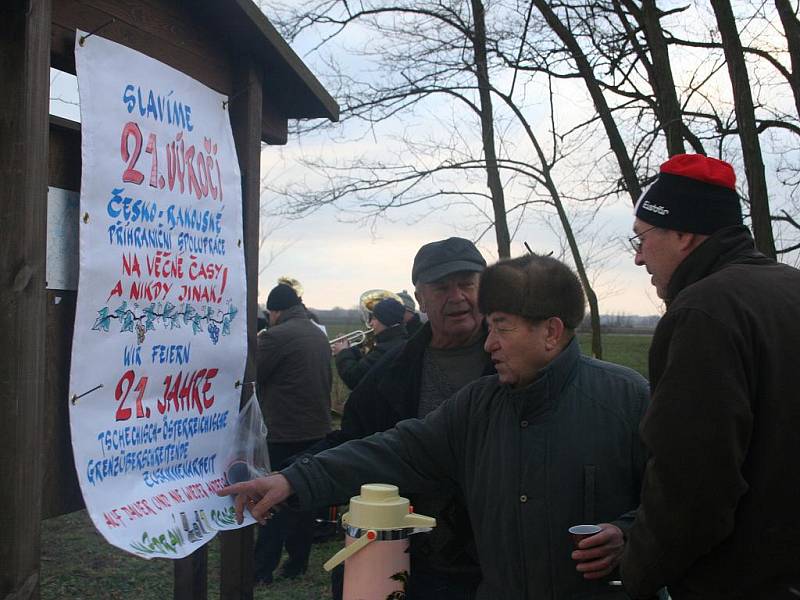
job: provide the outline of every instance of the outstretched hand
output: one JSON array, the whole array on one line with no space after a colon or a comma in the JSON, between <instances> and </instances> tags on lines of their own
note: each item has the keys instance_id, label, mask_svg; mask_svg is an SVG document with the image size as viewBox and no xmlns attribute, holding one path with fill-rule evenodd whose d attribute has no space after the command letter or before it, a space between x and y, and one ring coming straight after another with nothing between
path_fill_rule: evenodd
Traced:
<instances>
[{"instance_id":1,"label":"outstretched hand","mask_svg":"<svg viewBox=\"0 0 800 600\"><path fill-rule=\"evenodd\" d=\"M578 549L572 552L572 558L577 561L576 570L582 573L585 579L597 579L607 576L616 568L620 561L624 548L624 537L622 531L615 525L608 523L600 523L601 532L583 539L578 543Z\"/></svg>"},{"instance_id":2,"label":"outstretched hand","mask_svg":"<svg viewBox=\"0 0 800 600\"><path fill-rule=\"evenodd\" d=\"M251 514L259 523L264 524L269 516L272 508L287 499L293 492L291 485L284 475L276 474L238 483L222 488L216 493L220 496L235 496L234 503L237 523L242 524L245 505Z\"/></svg>"}]
</instances>

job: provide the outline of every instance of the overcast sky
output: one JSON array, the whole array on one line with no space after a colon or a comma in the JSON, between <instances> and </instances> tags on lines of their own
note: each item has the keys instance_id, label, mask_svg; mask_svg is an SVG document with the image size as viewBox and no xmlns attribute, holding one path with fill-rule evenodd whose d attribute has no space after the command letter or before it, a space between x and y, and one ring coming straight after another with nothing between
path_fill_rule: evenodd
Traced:
<instances>
[{"instance_id":1,"label":"overcast sky","mask_svg":"<svg viewBox=\"0 0 800 600\"><path fill-rule=\"evenodd\" d=\"M315 308L354 307L361 293L369 289L412 290L411 267L415 253L422 244L455 235L478 240L478 245L489 263L496 261L496 245L493 230L481 235L487 221L479 216L480 209L490 213L491 208L454 205L436 211L436 203L396 211L377 221L366 222L336 208L327 206L298 221L271 216L286 202L275 190L296 180L320 184L316 175L300 163L303 156L333 157L357 154L373 158L399 153L392 137L402 133L416 136L453 133L459 126L459 114L443 115L428 106L430 119L411 120L403 117L370 135L348 138L353 124L344 123L334 126L348 142L335 145L328 135L290 136L287 146L264 146L262 153L262 177L264 184L262 233L267 233L261 252L262 272L259 277L259 298L262 303L280 275L292 277L304 284L306 305ZM600 302L601 313L658 314L664 308L655 295L644 268L635 267L627 242L633 220L629 197L608 203L586 222L581 244ZM556 223L548 223L548 216L529 212L513 232L512 255L524 254L526 241L534 251L566 256L563 238ZM79 121L76 80L72 75L51 71L51 113ZM292 46L313 72L325 83L324 66L319 56L307 50L315 45L315 40L300 39ZM582 107L580 98L586 94L580 82L571 82L575 89L561 89L557 101L574 105L576 120L593 109L588 104ZM592 143L607 153L607 142L603 134L587 139L586 153L593 152ZM509 126L502 133L506 144L522 144L520 133ZM529 93L530 121L537 122L536 91ZM691 57L672 58L685 74L692 70L679 60L703 60ZM481 180L464 184L485 192L485 181ZM549 119L540 118L546 128ZM577 175L592 177L590 172Z\"/></svg>"},{"instance_id":2,"label":"overcast sky","mask_svg":"<svg viewBox=\"0 0 800 600\"><path fill-rule=\"evenodd\" d=\"M353 217L328 207L300 220L283 221L278 228L271 232L262 249L263 271L259 279L259 297L264 299L279 276L287 275L298 279L304 286L306 303L315 308L353 307L360 294L369 289L412 290L411 268L416 251L423 244L455 235L475 239L474 219L459 207L429 213L420 221L417 213L395 219L378 221L373 228L364 224L345 222ZM633 256L626 246L633 218L630 205L621 202L605 208L598 216L603 221L597 241L599 246L608 250L596 284L602 313L659 314L662 305L652 291L646 271L633 265ZM512 243L512 256L525 253L524 241L536 252L560 254L562 242L541 219L532 218L521 227ZM291 168L292 158L285 159L272 147L266 147L261 156L265 169L271 163L279 173ZM489 264L497 259L494 232L490 230L477 244ZM270 254L276 255L268 263Z\"/></svg>"},{"instance_id":3,"label":"overcast sky","mask_svg":"<svg viewBox=\"0 0 800 600\"><path fill-rule=\"evenodd\" d=\"M369 289L412 290L411 269L415 252L425 243L455 235L475 239L482 227L477 227L474 216L457 206L444 211L396 213L369 226L331 207L322 209L300 220L266 218L261 229L269 233L261 252L263 271L259 278L259 299L262 304L279 276L291 276L304 285L306 305L315 308L354 307L361 293ZM630 206L620 202L601 211L603 237L598 239L600 246L611 250L597 282L602 312L646 315L660 312L661 304L652 292L646 272L634 266L623 239L628 237L632 219ZM265 180L306 176L298 164L297 156L307 149L296 139L291 139L286 147L265 146L262 152L262 176ZM512 256L525 253L523 242L527 242L534 251L559 253L563 250L558 236L541 219L531 218L520 228L512 245ZM51 113L73 120L80 121L76 81L73 75L51 71ZM496 261L496 245L493 231L489 231L477 243L488 263ZM383 142L377 139L360 142L367 153L382 152ZM262 201L269 207L282 200L266 191Z\"/></svg>"},{"instance_id":4,"label":"overcast sky","mask_svg":"<svg viewBox=\"0 0 800 600\"><path fill-rule=\"evenodd\" d=\"M289 275L304 283L306 304L319 308L355 306L360 293L371 288L410 289L412 257L423 243L456 235L476 240L488 263L496 261L496 244L493 230L481 236L487 222L474 207L452 206L438 212L434 203L396 212L374 223L354 222L353 214L327 207L300 221L281 221L278 228L268 227L269 237L261 251L265 267L260 279L259 297L264 299L278 276ZM427 100L411 111L401 113L390 122L373 125L360 137L353 122L335 125L344 143L330 143L334 134L291 137L286 147L266 147L261 155L265 188L262 200L266 206L280 206L281 198L273 192L288 180L314 180L315 175L300 165L301 156L324 157L364 156L374 160L387 156L386 164L413 162L394 139L401 135L420 140L467 138L466 127L472 128L474 149L478 129L474 122L456 113L461 109ZM635 266L628 244L633 219L630 198L626 195L607 203L593 215L574 218L573 227L582 231L578 241L603 314L651 315L663 312L663 304L656 296L645 268ZM333 80L326 79L329 61L336 61L345 74L361 77L372 67L379 77L389 77L394 64L375 69L365 58L381 54L382 37L348 26L346 35L319 46L323 35L317 31L298 37L292 47L316 75L333 90ZM565 190L582 199L598 191L594 183L618 177L618 165L608 161L608 141L602 130L585 136L581 145L570 150L580 168L570 172L570 161L560 162L556 176L563 195ZM671 47L670 54L677 86L684 90L696 79L704 80L705 95L724 114L732 109L728 74L722 57L707 50ZM551 252L570 261L561 229L551 212L529 212L515 224L512 218L512 257L525 253L524 241L536 252ZM580 79L553 82L560 132L589 118L595 111ZM540 80L527 85L518 80L515 97L542 140L548 140L550 125L549 105ZM668 25L692 39L704 39L714 27L711 9L689 4L689 13L677 14ZM522 160L532 160L529 142L513 119L502 120L498 102L494 106L497 142ZM754 19L740 31L743 41L785 47L780 23ZM789 115L794 113L791 94L784 88L769 87L772 104L785 103ZM734 161L740 185L746 185L743 168L736 163L737 139L729 137L722 152ZM508 209L528 183L503 180ZM772 166L781 159L779 143L773 148L767 135L762 142L765 162ZM493 83L502 89L510 88L511 71L493 75ZM461 186L461 190L487 191L484 177ZM783 191L774 179L770 181L773 212ZM652 169L667 158L665 148L655 149L665 155L652 157ZM760 65L753 68L753 78L766 77ZM478 207L490 215L490 205ZM769 168L767 178L774 178L774 169ZM596 162L584 157L605 157ZM516 197L509 190L516 185Z\"/></svg>"}]
</instances>

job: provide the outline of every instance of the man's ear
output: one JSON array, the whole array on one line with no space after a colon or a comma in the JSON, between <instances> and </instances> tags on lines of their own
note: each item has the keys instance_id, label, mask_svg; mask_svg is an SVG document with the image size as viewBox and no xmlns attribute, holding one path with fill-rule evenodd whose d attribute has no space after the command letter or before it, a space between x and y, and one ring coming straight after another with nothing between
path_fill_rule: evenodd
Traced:
<instances>
[{"instance_id":1,"label":"man's ear","mask_svg":"<svg viewBox=\"0 0 800 600\"><path fill-rule=\"evenodd\" d=\"M421 312L426 312L425 306L422 295L415 289L414 291L414 295L418 304L420 313Z\"/></svg>"},{"instance_id":2,"label":"man's ear","mask_svg":"<svg viewBox=\"0 0 800 600\"><path fill-rule=\"evenodd\" d=\"M701 244L709 237L708 235L686 232L676 232L675 233L677 237L679 250L680 250L682 254L686 255L690 253Z\"/></svg>"},{"instance_id":3,"label":"man's ear","mask_svg":"<svg viewBox=\"0 0 800 600\"><path fill-rule=\"evenodd\" d=\"M546 322L546 332L545 345L547 350L553 350L559 348L565 329L563 321L557 317L550 317Z\"/></svg>"}]
</instances>

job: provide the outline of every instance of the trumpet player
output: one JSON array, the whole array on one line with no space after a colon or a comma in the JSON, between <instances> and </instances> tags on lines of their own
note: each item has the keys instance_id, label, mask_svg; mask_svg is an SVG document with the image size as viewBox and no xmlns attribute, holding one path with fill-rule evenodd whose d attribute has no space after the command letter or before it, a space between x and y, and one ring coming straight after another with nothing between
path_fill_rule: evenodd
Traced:
<instances>
[{"instance_id":1,"label":"trumpet player","mask_svg":"<svg viewBox=\"0 0 800 600\"><path fill-rule=\"evenodd\" d=\"M393 298L387 297L376 303L368 317L368 325L372 330L374 337L374 347L364 355L360 347L351 347L347 339L342 340L334 344L332 348L335 356L335 362L338 374L351 391L379 360L383 356L390 350L403 344L407 336L403 321L405 312L405 306Z\"/></svg>"}]
</instances>

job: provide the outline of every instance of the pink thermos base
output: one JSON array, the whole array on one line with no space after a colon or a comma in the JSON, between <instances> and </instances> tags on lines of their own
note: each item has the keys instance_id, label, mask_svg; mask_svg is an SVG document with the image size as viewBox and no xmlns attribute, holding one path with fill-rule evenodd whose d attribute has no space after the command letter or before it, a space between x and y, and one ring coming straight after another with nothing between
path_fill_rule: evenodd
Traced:
<instances>
[{"instance_id":1,"label":"pink thermos base","mask_svg":"<svg viewBox=\"0 0 800 600\"><path fill-rule=\"evenodd\" d=\"M385 600L392 597L393 592L404 591L410 565L408 551L409 539L373 541L345 561L343 600ZM354 538L346 535L346 546L354 542Z\"/></svg>"}]
</instances>

